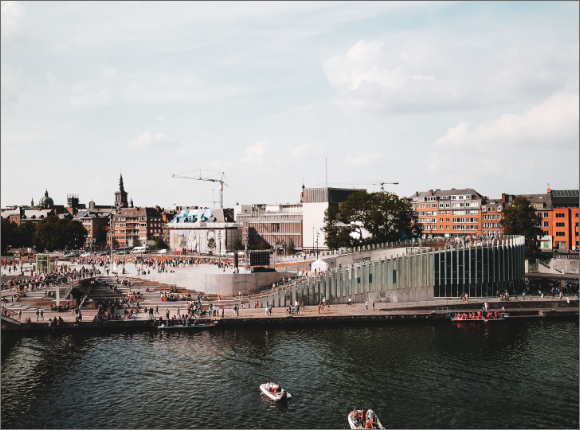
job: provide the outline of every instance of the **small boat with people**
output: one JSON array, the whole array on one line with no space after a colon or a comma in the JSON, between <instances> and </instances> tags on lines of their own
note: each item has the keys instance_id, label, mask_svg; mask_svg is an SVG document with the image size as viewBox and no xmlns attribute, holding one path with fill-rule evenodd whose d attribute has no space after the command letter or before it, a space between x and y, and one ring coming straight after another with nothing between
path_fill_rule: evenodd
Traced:
<instances>
[{"instance_id":1,"label":"small boat with people","mask_svg":"<svg viewBox=\"0 0 580 430\"><path fill-rule=\"evenodd\" d=\"M456 322L482 322L501 321L505 320L505 313L499 314L498 310L493 313L488 311L487 313L479 311L480 312L461 313L457 313L453 318L452 316L451 321Z\"/></svg>"},{"instance_id":2,"label":"small boat with people","mask_svg":"<svg viewBox=\"0 0 580 430\"><path fill-rule=\"evenodd\" d=\"M192 323L193 324L179 325L169 325L164 323L157 326L159 330L182 329L203 329L215 327L218 323L218 321L212 321L212 322L205 324L200 324L196 322Z\"/></svg>"},{"instance_id":3,"label":"small boat with people","mask_svg":"<svg viewBox=\"0 0 580 430\"><path fill-rule=\"evenodd\" d=\"M270 382L260 385L261 394L264 395L270 399L277 402L278 401L284 400L292 398L291 394L286 391L279 385Z\"/></svg>"},{"instance_id":4,"label":"small boat with people","mask_svg":"<svg viewBox=\"0 0 580 430\"><path fill-rule=\"evenodd\" d=\"M351 429L382 429L384 428L376 414L372 409L365 410L364 408L360 410L355 409L349 413L348 417L348 421Z\"/></svg>"}]
</instances>

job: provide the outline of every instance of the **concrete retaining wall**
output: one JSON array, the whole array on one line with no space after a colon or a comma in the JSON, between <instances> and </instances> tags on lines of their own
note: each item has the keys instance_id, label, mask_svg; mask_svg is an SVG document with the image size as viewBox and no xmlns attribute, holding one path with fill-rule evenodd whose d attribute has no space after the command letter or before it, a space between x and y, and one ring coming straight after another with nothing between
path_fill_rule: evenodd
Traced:
<instances>
[{"instance_id":1,"label":"concrete retaining wall","mask_svg":"<svg viewBox=\"0 0 580 430\"><path fill-rule=\"evenodd\" d=\"M188 271L178 271L174 273L152 273L148 275L139 276L139 278L166 284L174 284L178 287L185 288L189 290L224 296L237 296L240 290L245 296L250 291L256 291L259 287L271 286L272 284L281 280L283 276L289 275L281 272L247 273L235 274L231 273L217 274L201 274Z\"/></svg>"}]
</instances>

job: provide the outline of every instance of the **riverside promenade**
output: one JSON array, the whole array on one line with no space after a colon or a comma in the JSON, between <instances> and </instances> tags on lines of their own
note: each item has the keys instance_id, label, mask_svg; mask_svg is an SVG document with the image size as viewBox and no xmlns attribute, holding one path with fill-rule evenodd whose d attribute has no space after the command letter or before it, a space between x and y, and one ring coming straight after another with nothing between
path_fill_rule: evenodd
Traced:
<instances>
[{"instance_id":1,"label":"riverside promenade","mask_svg":"<svg viewBox=\"0 0 580 430\"><path fill-rule=\"evenodd\" d=\"M347 304L333 304L329 307L325 306L319 311L318 305L306 306L296 315L288 316L288 302L283 306L274 306L268 315L265 309L273 291L284 292L289 286L283 286L272 289L264 289L251 295L228 297L208 296L201 301L205 309L210 305L219 307L218 317L211 318L220 321L221 326L247 324L286 324L400 320L419 319L448 319L450 313L479 311L486 301L491 310L500 310L503 306L511 319L526 318L578 316L578 296L572 296L561 299L547 296L543 298L535 297L525 300L521 297L499 302L497 298L471 298L469 302L463 302L458 298L445 298L430 300L392 303L378 300L368 302L368 307L362 302ZM49 328L47 320L59 317L65 322L55 328L110 327L152 327L153 323L145 309L156 308L155 318L187 314L187 301L162 301L160 297L174 289L175 296L183 298L191 293L191 300L197 300L197 292L149 281L146 276L137 276L137 267L127 263L125 276L118 278L131 281L131 286L121 286L113 275L100 275L101 285L93 289L81 309L82 322L75 324L76 313L69 311L61 312L51 311L46 300L46 288L27 292L26 296L13 301L14 292L2 290L2 298L8 302L6 306L11 318L3 318L2 330L44 330ZM98 311L96 306L102 298L122 300L133 293L137 299L116 310L119 319L100 322L92 322ZM134 311L131 318L125 319L124 310L129 308ZM36 315L36 311L43 309L44 319ZM234 310L234 306L239 306L239 317ZM49 287L48 291L54 293L57 287ZM115 286L118 290L114 293L110 286ZM32 323L24 324L29 317ZM209 321L209 316L200 320Z\"/></svg>"}]
</instances>

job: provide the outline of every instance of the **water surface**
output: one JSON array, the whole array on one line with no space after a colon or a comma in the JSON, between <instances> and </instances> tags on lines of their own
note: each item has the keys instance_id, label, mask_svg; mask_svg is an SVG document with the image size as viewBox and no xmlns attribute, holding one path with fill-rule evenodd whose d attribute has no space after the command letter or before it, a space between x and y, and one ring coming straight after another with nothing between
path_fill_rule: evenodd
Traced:
<instances>
[{"instance_id":1,"label":"water surface","mask_svg":"<svg viewBox=\"0 0 580 430\"><path fill-rule=\"evenodd\" d=\"M26 335L2 334L2 389L1 426L8 428L349 428L345 417L353 407L373 407L386 427L395 428L579 428L579 327L577 321L535 321L507 321L501 324L466 324L460 326L447 322L410 322L364 325L328 325L296 328L254 327L197 332L67 332ZM258 386L267 381L279 382L295 397L286 404L274 404L262 398Z\"/></svg>"}]
</instances>

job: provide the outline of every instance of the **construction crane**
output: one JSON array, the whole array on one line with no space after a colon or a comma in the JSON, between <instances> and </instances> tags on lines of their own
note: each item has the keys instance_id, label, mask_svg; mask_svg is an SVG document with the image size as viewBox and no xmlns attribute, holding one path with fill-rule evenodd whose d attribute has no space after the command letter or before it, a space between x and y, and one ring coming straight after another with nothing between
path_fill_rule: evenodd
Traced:
<instances>
[{"instance_id":1,"label":"construction crane","mask_svg":"<svg viewBox=\"0 0 580 430\"><path fill-rule=\"evenodd\" d=\"M384 185L387 184L392 184L397 185L400 183L396 182L392 182L392 183L381 181L369 181L367 182L349 182L341 183L321 184L317 184L317 186L329 186L336 187L347 186L368 185L380 185L380 191L383 192L384 190Z\"/></svg>"},{"instance_id":2,"label":"construction crane","mask_svg":"<svg viewBox=\"0 0 580 430\"><path fill-rule=\"evenodd\" d=\"M224 181L225 176L225 172L216 172L220 174L221 174L221 179L210 178L206 178L202 177L201 173L201 169L198 177L193 177L173 174L172 176L173 178L190 179L204 181L216 182L220 183L220 208L224 209L223 208L223 193L224 185L228 186L227 185Z\"/></svg>"}]
</instances>

